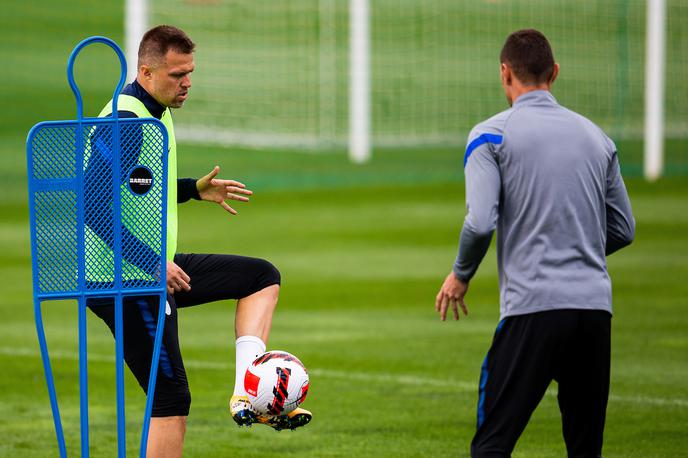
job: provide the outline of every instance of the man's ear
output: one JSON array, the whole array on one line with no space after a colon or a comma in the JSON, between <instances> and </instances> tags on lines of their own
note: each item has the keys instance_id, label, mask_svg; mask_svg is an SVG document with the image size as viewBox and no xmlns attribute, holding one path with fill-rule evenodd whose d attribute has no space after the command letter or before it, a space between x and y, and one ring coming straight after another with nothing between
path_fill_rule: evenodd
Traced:
<instances>
[{"instance_id":1,"label":"man's ear","mask_svg":"<svg viewBox=\"0 0 688 458\"><path fill-rule=\"evenodd\" d=\"M152 77L152 69L149 65L145 64L141 64L139 67L138 74L144 78L146 80L150 80Z\"/></svg>"},{"instance_id":2,"label":"man's ear","mask_svg":"<svg viewBox=\"0 0 688 458\"><path fill-rule=\"evenodd\" d=\"M505 63L501 63L500 68L500 72L502 80L505 85L510 86L512 83L512 73L510 67Z\"/></svg>"},{"instance_id":3,"label":"man's ear","mask_svg":"<svg viewBox=\"0 0 688 458\"><path fill-rule=\"evenodd\" d=\"M553 84L557 77L559 72L560 67L558 63L555 63L553 69L552 75L550 79L549 84L551 86Z\"/></svg>"}]
</instances>

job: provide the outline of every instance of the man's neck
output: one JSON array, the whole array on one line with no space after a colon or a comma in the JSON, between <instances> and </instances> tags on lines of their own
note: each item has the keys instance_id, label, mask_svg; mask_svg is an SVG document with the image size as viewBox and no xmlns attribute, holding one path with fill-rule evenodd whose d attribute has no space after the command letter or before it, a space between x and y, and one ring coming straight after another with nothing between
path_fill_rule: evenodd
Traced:
<instances>
[{"instance_id":1,"label":"man's neck","mask_svg":"<svg viewBox=\"0 0 688 458\"><path fill-rule=\"evenodd\" d=\"M138 79L126 86L122 92L124 94L133 96L140 100L153 117L160 119L165 111L166 108L157 101L145 88Z\"/></svg>"},{"instance_id":2,"label":"man's neck","mask_svg":"<svg viewBox=\"0 0 688 458\"><path fill-rule=\"evenodd\" d=\"M141 79L137 76L136 80L135 80L138 85L145 90L147 94L151 96L151 98L152 98L157 101L152 95L152 88L147 87L146 81Z\"/></svg>"},{"instance_id":3,"label":"man's neck","mask_svg":"<svg viewBox=\"0 0 688 458\"><path fill-rule=\"evenodd\" d=\"M524 84L517 80L514 81L510 88L510 99L509 101L511 106L523 95L533 91L542 90L550 91L551 87L551 83L547 82L546 83L528 84Z\"/></svg>"},{"instance_id":4,"label":"man's neck","mask_svg":"<svg viewBox=\"0 0 688 458\"><path fill-rule=\"evenodd\" d=\"M544 90L549 91L552 85L546 84L539 84L537 85L519 85L520 87L514 89L512 93L512 104L515 103L518 98L525 94L538 90Z\"/></svg>"}]
</instances>

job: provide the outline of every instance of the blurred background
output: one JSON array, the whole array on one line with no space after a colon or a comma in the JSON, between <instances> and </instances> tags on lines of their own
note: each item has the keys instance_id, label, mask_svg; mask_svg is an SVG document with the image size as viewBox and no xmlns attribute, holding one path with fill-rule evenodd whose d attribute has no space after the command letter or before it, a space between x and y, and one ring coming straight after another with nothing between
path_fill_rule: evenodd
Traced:
<instances>
[{"instance_id":1,"label":"blurred background","mask_svg":"<svg viewBox=\"0 0 688 458\"><path fill-rule=\"evenodd\" d=\"M574 110L585 113L617 140L641 141L643 133L646 60L646 1L504 1L450 2L443 0L407 1L371 1L366 14L356 10L357 2L331 0L283 2L151 1L148 15L150 23L176 23L190 32L198 43L197 58L203 71L197 72L195 97L179 115L182 138L202 142L215 141L222 144L327 149L346 148L354 125L350 120L356 91L352 89L352 72L369 72L370 142L374 148L425 148L435 146L462 147L467 133L476 122L504 108L504 95L498 81L498 55L506 35L519 28L534 27L546 33L563 68L555 90L559 101ZM688 94L686 90L688 39L685 2L668 2L666 9L666 84L665 135L672 143L667 159L669 173L685 173L688 166L685 142L688 130ZM351 23L367 17L370 24L364 48L369 55L369 70L355 60L360 49L351 34L362 34ZM625 170L638 174L643 160L635 152L625 155Z\"/></svg>"},{"instance_id":2,"label":"blurred background","mask_svg":"<svg viewBox=\"0 0 688 458\"><path fill-rule=\"evenodd\" d=\"M459 323L440 323L433 310L434 297L455 256L464 209L462 165L466 135L473 125L507 107L498 77L498 55L507 33L520 28L539 28L549 39L562 71L552 91L559 102L597 122L615 141L639 226L635 244L609 259L615 305L612 382L605 450L607 456L686 456L688 417L688 317L688 209L688 1L666 0L663 117L663 177L651 184L643 178L647 24L647 2L638 0L474 0L369 0L367 89L362 95L368 158L362 165L349 159L352 128L352 83L351 31L356 1L334 0L253 1L245 0L148 0L146 15L127 15L124 1L29 0L4 4L0 18L0 51L5 65L5 108L0 115L0 270L4 291L0 305L0 358L6 375L0 378L0 424L7 437L0 445L0 456L58 456L33 322L24 140L31 126L43 120L74 119L77 110L66 77L66 61L74 45L90 35L105 35L125 46L133 20L150 26L168 22L184 29L197 44L190 100L174 114L179 147L179 176L201 177L217 164L223 176L241 180L257 193L249 204L236 204L240 216L232 217L217 207L195 201L180 207L180 251L233 253L268 258L282 271L283 289L269 347L293 351L311 369L312 389L305 406L315 412L314 424L296 433L236 429L226 408L233 381L233 303L214 303L182 311L179 330L193 397L186 447L186 456L466 456L474 428L479 370L499 317L495 249L491 250L472 284L468 299L471 315ZM115 453L113 340L104 325L92 316L89 323L92 455L109 457ZM68 301L43 305L69 447L78 446L78 374L76 360L76 308ZM86 48L78 58L75 74L84 99L86 116L95 116L111 96L119 76L118 62L110 49L99 45ZM564 456L554 385L531 421L513 456ZM127 373L129 453L135 453L144 396Z\"/></svg>"}]
</instances>

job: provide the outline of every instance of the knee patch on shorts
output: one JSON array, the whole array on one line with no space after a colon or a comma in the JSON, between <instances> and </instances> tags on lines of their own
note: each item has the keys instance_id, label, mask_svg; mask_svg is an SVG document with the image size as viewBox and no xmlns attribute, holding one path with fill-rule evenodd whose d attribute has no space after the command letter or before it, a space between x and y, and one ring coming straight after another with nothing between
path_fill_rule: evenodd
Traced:
<instances>
[{"instance_id":1,"label":"knee patch on shorts","mask_svg":"<svg viewBox=\"0 0 688 458\"><path fill-rule=\"evenodd\" d=\"M191 402L191 396L188 388L174 393L156 393L152 413L152 417L188 416L189 414Z\"/></svg>"},{"instance_id":2,"label":"knee patch on shorts","mask_svg":"<svg viewBox=\"0 0 688 458\"><path fill-rule=\"evenodd\" d=\"M256 259L255 272L255 281L252 290L249 295L259 291L267 287L274 285L280 285L281 281L281 276L279 271L271 262L261 259Z\"/></svg>"},{"instance_id":3,"label":"knee patch on shorts","mask_svg":"<svg viewBox=\"0 0 688 458\"><path fill-rule=\"evenodd\" d=\"M267 261L264 261L265 265L264 270L265 268L264 274L266 286L270 286L275 284L279 285L281 282L281 275L278 269L271 263Z\"/></svg>"}]
</instances>

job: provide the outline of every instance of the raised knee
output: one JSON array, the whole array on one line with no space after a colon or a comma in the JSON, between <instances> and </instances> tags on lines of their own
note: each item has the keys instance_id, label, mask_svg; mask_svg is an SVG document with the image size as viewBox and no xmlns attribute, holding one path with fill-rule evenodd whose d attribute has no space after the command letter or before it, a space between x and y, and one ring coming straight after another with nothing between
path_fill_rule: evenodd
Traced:
<instances>
[{"instance_id":1,"label":"raised knee","mask_svg":"<svg viewBox=\"0 0 688 458\"><path fill-rule=\"evenodd\" d=\"M253 288L255 292L259 291L274 285L279 286L281 282L281 276L279 271L273 264L266 260L262 259L256 259L256 263L254 265L254 274L255 282Z\"/></svg>"},{"instance_id":2,"label":"raised knee","mask_svg":"<svg viewBox=\"0 0 688 458\"><path fill-rule=\"evenodd\" d=\"M263 271L263 275L265 279L265 283L268 285L275 285L279 287L281 280L281 275L279 271L273 264L268 261L264 261Z\"/></svg>"}]
</instances>

